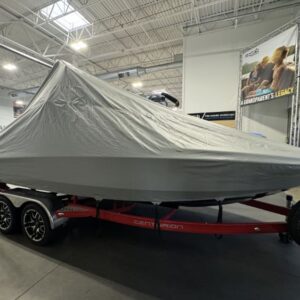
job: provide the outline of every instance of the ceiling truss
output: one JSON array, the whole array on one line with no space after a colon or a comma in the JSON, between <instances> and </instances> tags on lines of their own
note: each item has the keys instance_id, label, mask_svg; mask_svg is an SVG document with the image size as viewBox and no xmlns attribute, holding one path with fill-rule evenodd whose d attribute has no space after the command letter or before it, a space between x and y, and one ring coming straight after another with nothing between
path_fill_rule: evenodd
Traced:
<instances>
[{"instance_id":1,"label":"ceiling truss","mask_svg":"<svg viewBox=\"0 0 300 300\"><path fill-rule=\"evenodd\" d=\"M235 28L245 22L254 21L264 16L263 12L292 6L299 7L299 1L285 0L220 0L216 1L198 0L69 0L70 4L90 22L89 26L70 32L65 31L56 24L54 19L50 19L41 14L40 9L56 1L41 0L36 7L36 1L0 0L0 41L4 39L17 42L20 48L25 47L33 50L38 57L44 61L53 61L57 59L64 59L73 63L93 74L100 74L135 67L145 67L174 62L176 56L182 54L182 45L184 36L228 26ZM1 85L17 88L26 88L39 85L48 70L47 68L27 61L23 58L1 50L2 57L6 59L14 59L24 67L21 73L5 76L0 71ZM143 76L144 86L144 92L149 93L153 89L166 89L181 99L181 70L175 69ZM88 44L88 50L78 53L69 46L71 42L80 39ZM126 78L114 83L130 89L130 84L134 78ZM71 13L66 11L64 15Z\"/></svg>"}]
</instances>

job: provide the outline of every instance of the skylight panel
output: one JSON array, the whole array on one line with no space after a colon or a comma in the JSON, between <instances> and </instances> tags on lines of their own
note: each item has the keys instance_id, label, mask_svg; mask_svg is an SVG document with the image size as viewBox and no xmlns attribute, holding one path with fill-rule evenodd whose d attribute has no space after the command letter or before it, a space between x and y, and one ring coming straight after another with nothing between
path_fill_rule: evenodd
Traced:
<instances>
[{"instance_id":1,"label":"skylight panel","mask_svg":"<svg viewBox=\"0 0 300 300\"><path fill-rule=\"evenodd\" d=\"M74 12L62 17L55 20L53 21L56 23L60 26L67 31L71 31L76 29L84 27L90 24L79 12L76 11Z\"/></svg>"},{"instance_id":2,"label":"skylight panel","mask_svg":"<svg viewBox=\"0 0 300 300\"><path fill-rule=\"evenodd\" d=\"M45 16L50 19L53 19L61 16L67 13L69 13L75 10L67 1L68 0L61 0L57 2L42 9L41 8L41 13Z\"/></svg>"},{"instance_id":3,"label":"skylight panel","mask_svg":"<svg viewBox=\"0 0 300 300\"><path fill-rule=\"evenodd\" d=\"M61 0L57 2L42 9L41 8L41 13L49 19L51 20L65 30L69 32L86 26L91 25L90 24L86 18L77 11L69 4L67 0Z\"/></svg>"}]
</instances>

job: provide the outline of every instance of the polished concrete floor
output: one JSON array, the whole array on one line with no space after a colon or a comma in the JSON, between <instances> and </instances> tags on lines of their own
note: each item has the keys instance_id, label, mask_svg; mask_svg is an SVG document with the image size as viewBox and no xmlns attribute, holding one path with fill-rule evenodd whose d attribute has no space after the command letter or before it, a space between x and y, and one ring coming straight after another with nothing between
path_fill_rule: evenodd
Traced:
<instances>
[{"instance_id":1,"label":"polished concrete floor","mask_svg":"<svg viewBox=\"0 0 300 300\"><path fill-rule=\"evenodd\" d=\"M300 247L295 244L280 244L276 235L227 236L218 241L214 236L199 236L187 234L158 233L108 223L104 223L100 236L93 221L80 220L71 223L65 231L61 233L57 242L45 248L32 246L22 235L0 236L0 299L8 300L13 299L130 299L245 299L290 299L299 299L300 277ZM225 207L225 220L231 221L257 219L277 221L278 217L238 204ZM215 218L216 212L215 208L196 209L198 214L187 212L192 218L207 219Z\"/></svg>"}]
</instances>

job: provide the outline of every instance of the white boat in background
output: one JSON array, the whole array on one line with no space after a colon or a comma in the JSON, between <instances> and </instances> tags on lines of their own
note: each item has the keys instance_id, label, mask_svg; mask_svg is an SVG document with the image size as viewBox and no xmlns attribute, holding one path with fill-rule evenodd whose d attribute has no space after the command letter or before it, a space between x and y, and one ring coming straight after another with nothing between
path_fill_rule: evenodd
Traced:
<instances>
[{"instance_id":1,"label":"white boat in background","mask_svg":"<svg viewBox=\"0 0 300 300\"><path fill-rule=\"evenodd\" d=\"M0 182L24 186L37 189L104 199L159 202L220 200L241 201L242 198L251 197L264 193L272 193L300 185L300 149L290 146L276 143L173 111L113 86L65 62L61 61L56 63L51 72L23 114L14 122L0 133Z\"/></svg>"}]
</instances>

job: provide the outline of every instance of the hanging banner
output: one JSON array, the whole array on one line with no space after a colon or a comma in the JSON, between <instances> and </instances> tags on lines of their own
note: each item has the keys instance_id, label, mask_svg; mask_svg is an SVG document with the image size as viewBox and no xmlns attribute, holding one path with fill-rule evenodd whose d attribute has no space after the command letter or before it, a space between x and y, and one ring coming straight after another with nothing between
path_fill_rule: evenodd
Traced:
<instances>
[{"instance_id":1,"label":"hanging banner","mask_svg":"<svg viewBox=\"0 0 300 300\"><path fill-rule=\"evenodd\" d=\"M296 69L295 65L296 57L296 48L298 37L298 27L294 26L263 43L249 50L243 54L242 59L241 97L241 105L247 105L269 100L284 96L293 94L296 75Z\"/></svg>"}]
</instances>

